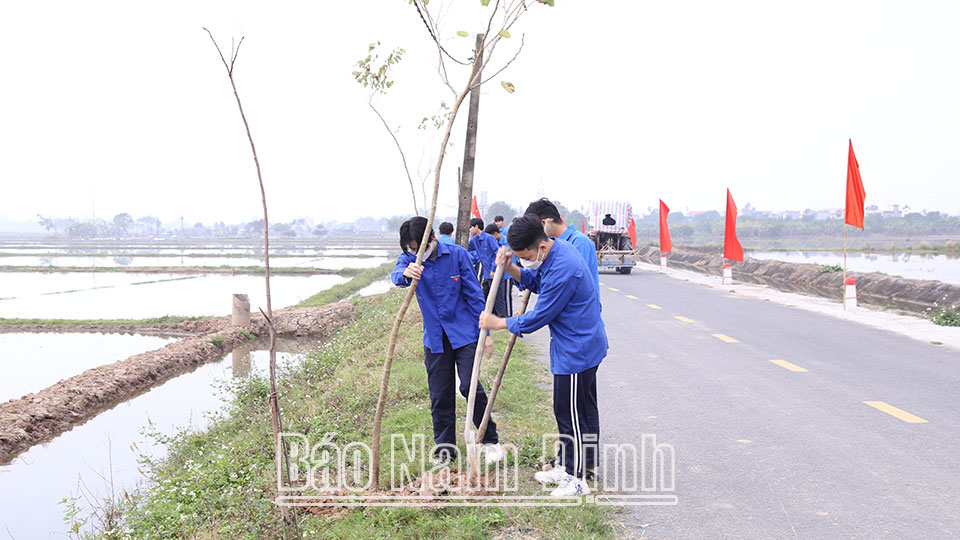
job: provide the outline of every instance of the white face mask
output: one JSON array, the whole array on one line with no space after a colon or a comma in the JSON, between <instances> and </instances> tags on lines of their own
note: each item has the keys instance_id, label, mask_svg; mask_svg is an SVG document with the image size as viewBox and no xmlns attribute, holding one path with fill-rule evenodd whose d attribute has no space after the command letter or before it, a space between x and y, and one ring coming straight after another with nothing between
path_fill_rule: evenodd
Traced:
<instances>
[{"instance_id":1,"label":"white face mask","mask_svg":"<svg viewBox=\"0 0 960 540\"><path fill-rule=\"evenodd\" d=\"M541 266L543 262L540 257L540 253L538 248L538 256L535 261L531 261L521 258L520 261L521 265L525 268L533 270L537 269Z\"/></svg>"},{"instance_id":2,"label":"white face mask","mask_svg":"<svg viewBox=\"0 0 960 540\"><path fill-rule=\"evenodd\" d=\"M432 254L434 252L435 244L436 243L431 242L428 246L428 247L425 251L423 257L424 260L428 259Z\"/></svg>"}]
</instances>

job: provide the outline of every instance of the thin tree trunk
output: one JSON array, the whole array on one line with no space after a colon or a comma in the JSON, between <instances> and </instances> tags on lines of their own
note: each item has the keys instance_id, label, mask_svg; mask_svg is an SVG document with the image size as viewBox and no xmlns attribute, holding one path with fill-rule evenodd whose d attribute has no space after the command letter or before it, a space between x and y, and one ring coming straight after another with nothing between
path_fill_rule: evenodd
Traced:
<instances>
[{"instance_id":1,"label":"thin tree trunk","mask_svg":"<svg viewBox=\"0 0 960 540\"><path fill-rule=\"evenodd\" d=\"M382 422L392 365L396 347L399 329L411 302L418 284L418 280L413 280L400 307L391 330L374 420L372 440L372 453L371 476L373 485L380 487L380 464L381 430ZM424 234L419 246L416 260L418 264L422 261L423 253L430 238L437 206L441 170L447 146L458 111L473 85L480 66L479 54L472 65L471 75L465 89L458 96L452 110L442 142L441 147L434 173L434 182L431 205Z\"/></svg>"},{"instance_id":2,"label":"thin tree trunk","mask_svg":"<svg viewBox=\"0 0 960 540\"><path fill-rule=\"evenodd\" d=\"M419 211L416 199L415 190L404 153L398 140L382 115L371 102L367 103L379 118L391 136L400 154L403 163L403 167L409 183L414 206L414 215L419 215ZM424 204L426 203L425 196L424 198Z\"/></svg>"},{"instance_id":3,"label":"thin tree trunk","mask_svg":"<svg viewBox=\"0 0 960 540\"><path fill-rule=\"evenodd\" d=\"M261 193L264 221L264 240L265 282L267 311L264 315L268 324L270 339L269 364L270 391L269 402L271 413L271 422L274 439L275 459L278 481L285 480L285 484L290 484L289 472L290 468L287 450L280 437L282 427L276 385L276 335L273 320L270 281L269 248L269 231L268 210L262 174L254 142L232 74L242 38L236 49L231 50L231 60L228 64L210 31L204 28L215 45L226 69L251 148ZM295 507L280 506L284 524L284 537L287 538L288 528L292 530L295 539L300 537ZM282 465L286 465L285 471Z\"/></svg>"}]
</instances>

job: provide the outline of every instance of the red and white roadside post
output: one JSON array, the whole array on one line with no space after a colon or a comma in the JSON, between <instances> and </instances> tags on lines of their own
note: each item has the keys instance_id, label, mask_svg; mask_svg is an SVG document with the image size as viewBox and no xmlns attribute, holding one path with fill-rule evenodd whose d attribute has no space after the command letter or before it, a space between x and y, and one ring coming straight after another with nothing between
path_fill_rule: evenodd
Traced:
<instances>
[{"instance_id":1,"label":"red and white roadside post","mask_svg":"<svg viewBox=\"0 0 960 540\"><path fill-rule=\"evenodd\" d=\"M665 253L661 253L660 258L660 271L662 272L666 272L667 270L667 256Z\"/></svg>"},{"instance_id":2,"label":"red and white roadside post","mask_svg":"<svg viewBox=\"0 0 960 540\"><path fill-rule=\"evenodd\" d=\"M733 281L732 274L732 265L729 263L725 263L723 267L722 282L723 285L730 283L731 285Z\"/></svg>"},{"instance_id":3,"label":"red and white roadside post","mask_svg":"<svg viewBox=\"0 0 960 540\"><path fill-rule=\"evenodd\" d=\"M845 310L852 310L857 308L856 280L852 277L847 277L844 283L844 296L843 305Z\"/></svg>"}]
</instances>

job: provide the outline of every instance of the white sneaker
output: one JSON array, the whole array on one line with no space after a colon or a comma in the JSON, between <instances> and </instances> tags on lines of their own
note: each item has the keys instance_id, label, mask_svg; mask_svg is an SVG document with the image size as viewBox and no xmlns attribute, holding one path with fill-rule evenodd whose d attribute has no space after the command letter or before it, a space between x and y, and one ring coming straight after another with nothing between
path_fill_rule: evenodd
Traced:
<instances>
[{"instance_id":1,"label":"white sneaker","mask_svg":"<svg viewBox=\"0 0 960 540\"><path fill-rule=\"evenodd\" d=\"M505 457L505 451L500 443L496 443L492 444L484 444L484 450L485 460L486 464L491 464L501 460Z\"/></svg>"},{"instance_id":2,"label":"white sneaker","mask_svg":"<svg viewBox=\"0 0 960 540\"><path fill-rule=\"evenodd\" d=\"M534 476L535 480L543 484L560 484L566 477L574 478L567 474L563 466L558 465L547 471L536 472Z\"/></svg>"},{"instance_id":3,"label":"white sneaker","mask_svg":"<svg viewBox=\"0 0 960 540\"><path fill-rule=\"evenodd\" d=\"M577 478L571 475L566 475L566 478L560 481L558 487L551 492L551 496L556 497L565 497L589 495L591 492L586 482L582 479Z\"/></svg>"}]
</instances>

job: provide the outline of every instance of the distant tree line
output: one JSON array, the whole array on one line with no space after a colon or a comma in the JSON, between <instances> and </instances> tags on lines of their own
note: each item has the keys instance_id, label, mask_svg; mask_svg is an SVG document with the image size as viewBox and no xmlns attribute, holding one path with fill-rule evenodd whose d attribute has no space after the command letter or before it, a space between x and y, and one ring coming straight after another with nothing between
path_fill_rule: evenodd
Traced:
<instances>
[{"instance_id":1,"label":"distant tree line","mask_svg":"<svg viewBox=\"0 0 960 540\"><path fill-rule=\"evenodd\" d=\"M38 222L48 233L57 238L86 239L97 239L187 237L261 238L263 234L263 219L238 224L227 224L222 221L211 224L196 222L191 225L185 224L181 218L180 226L165 226L158 217L146 216L135 219L128 213L119 213L110 220L99 218L95 219L57 218L38 215ZM279 237L322 237L329 232L323 224L315 224L309 218L298 218L288 222L271 223L270 233Z\"/></svg>"},{"instance_id":2,"label":"distant tree line","mask_svg":"<svg viewBox=\"0 0 960 540\"><path fill-rule=\"evenodd\" d=\"M223 222L164 225L158 217L148 216L133 218L129 213L120 213L110 220L100 219L55 218L38 215L38 222L51 236L76 239L117 238L188 237L262 238L264 224L260 219L238 224L227 224ZM754 214L740 215L737 222L738 237L746 239L755 238L814 237L843 235L842 219L817 219L815 212L806 212L798 219L782 219ZM912 212L899 217L869 214L865 217L865 232L850 228L848 233L855 237L862 234L912 237L955 235L960 237L960 217L937 212ZM384 218L363 217L351 222L329 222L317 225L311 218L298 218L288 222L271 223L270 234L285 238L318 238L328 235L393 235L410 215L405 214ZM723 238L724 217L717 210L690 216L671 211L668 221L672 238L681 243ZM646 214L634 216L639 244L659 239L659 213L654 209ZM513 206L504 201L497 201L488 206L483 216L485 223L493 223L495 216L503 216L507 225L527 207ZM576 209L570 209L558 201L554 201L567 224L579 229L588 218ZM437 217L437 224L447 221L455 222L455 217Z\"/></svg>"}]
</instances>

